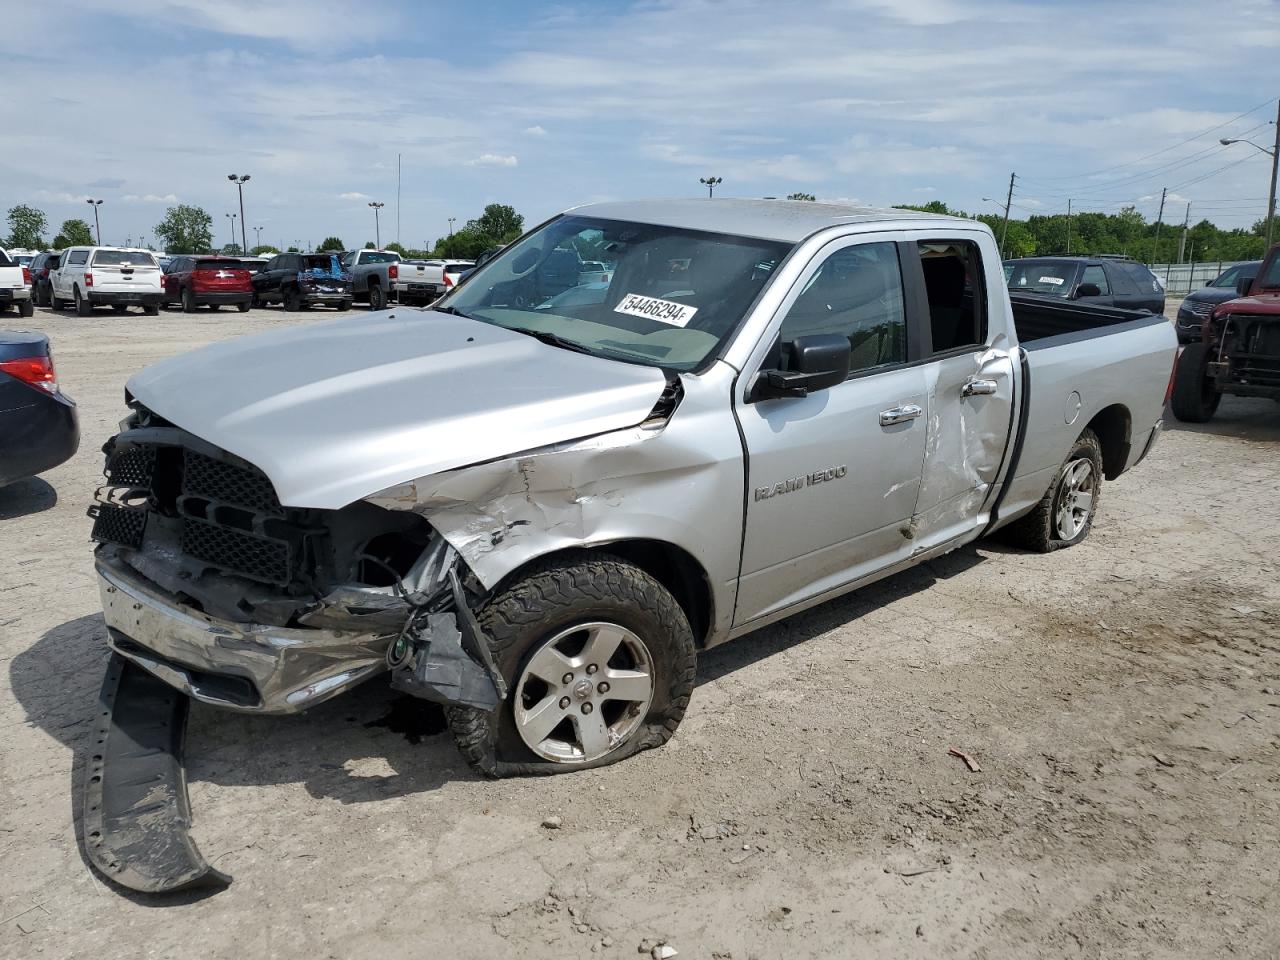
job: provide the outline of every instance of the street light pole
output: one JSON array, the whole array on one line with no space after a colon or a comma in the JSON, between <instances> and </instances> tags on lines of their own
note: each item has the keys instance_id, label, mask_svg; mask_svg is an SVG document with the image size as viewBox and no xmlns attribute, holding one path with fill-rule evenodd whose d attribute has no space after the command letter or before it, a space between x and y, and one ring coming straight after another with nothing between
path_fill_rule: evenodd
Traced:
<instances>
[{"instance_id":1,"label":"street light pole","mask_svg":"<svg viewBox=\"0 0 1280 960\"><path fill-rule=\"evenodd\" d=\"M381 250L380 239L380 232L379 213L380 209L384 207L386 203L380 202L372 201L367 205L375 210L375 245L377 249Z\"/></svg>"},{"instance_id":2,"label":"street light pole","mask_svg":"<svg viewBox=\"0 0 1280 960\"><path fill-rule=\"evenodd\" d=\"M712 176L711 177L699 178L699 182L707 186L708 190L708 197L712 199L715 186L723 182L723 177Z\"/></svg>"},{"instance_id":3,"label":"street light pole","mask_svg":"<svg viewBox=\"0 0 1280 960\"><path fill-rule=\"evenodd\" d=\"M226 213L225 215L230 221L230 227L231 245L234 245L235 222L238 214L232 213Z\"/></svg>"},{"instance_id":4,"label":"street light pole","mask_svg":"<svg viewBox=\"0 0 1280 960\"><path fill-rule=\"evenodd\" d=\"M453 232L453 225L457 218L455 217L448 217L448 234L451 239Z\"/></svg>"},{"instance_id":5,"label":"street light pole","mask_svg":"<svg viewBox=\"0 0 1280 960\"><path fill-rule=\"evenodd\" d=\"M104 201L100 199L87 199L86 202L93 206L97 239L97 244L101 247L101 241L100 222L98 212L98 208Z\"/></svg>"},{"instance_id":6,"label":"street light pole","mask_svg":"<svg viewBox=\"0 0 1280 960\"><path fill-rule=\"evenodd\" d=\"M228 180L236 184L238 189L239 195L240 216L242 239L242 254L248 254L247 241L245 233L244 205L243 200L243 184L251 179L251 175L239 175L232 174L227 176ZM234 234L231 241L234 243Z\"/></svg>"},{"instance_id":7,"label":"street light pole","mask_svg":"<svg viewBox=\"0 0 1280 960\"><path fill-rule=\"evenodd\" d=\"M1266 247L1263 255L1272 247L1276 209L1277 177L1280 172L1280 100L1277 100L1277 117L1275 123L1276 131L1273 149L1268 149L1248 140L1223 138L1219 141L1224 147L1237 143L1245 143L1271 157L1272 166L1265 226L1264 230Z\"/></svg>"}]
</instances>

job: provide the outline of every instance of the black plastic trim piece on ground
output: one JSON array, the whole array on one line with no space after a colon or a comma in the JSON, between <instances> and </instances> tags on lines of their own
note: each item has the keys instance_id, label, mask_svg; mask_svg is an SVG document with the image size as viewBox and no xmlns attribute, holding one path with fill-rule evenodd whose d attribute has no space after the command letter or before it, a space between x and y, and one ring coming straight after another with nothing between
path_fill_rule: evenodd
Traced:
<instances>
[{"instance_id":1,"label":"black plastic trim piece on ground","mask_svg":"<svg viewBox=\"0 0 1280 960\"><path fill-rule=\"evenodd\" d=\"M86 771L82 837L91 863L103 876L127 888L148 893L166 893L202 888L223 888L232 878L206 863L188 832L191 822L183 753L189 699L181 693L116 654L111 655L102 687Z\"/></svg>"}]
</instances>

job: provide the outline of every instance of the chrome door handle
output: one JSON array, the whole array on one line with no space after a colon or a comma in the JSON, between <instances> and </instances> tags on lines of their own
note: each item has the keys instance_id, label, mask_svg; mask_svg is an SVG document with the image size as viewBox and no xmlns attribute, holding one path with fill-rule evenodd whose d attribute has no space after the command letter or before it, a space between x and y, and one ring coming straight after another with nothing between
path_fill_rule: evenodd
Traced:
<instances>
[{"instance_id":1,"label":"chrome door handle","mask_svg":"<svg viewBox=\"0 0 1280 960\"><path fill-rule=\"evenodd\" d=\"M998 389L998 385L997 381L989 379L969 379L962 387L961 396L966 397L980 395L994 395Z\"/></svg>"},{"instance_id":2,"label":"chrome door handle","mask_svg":"<svg viewBox=\"0 0 1280 960\"><path fill-rule=\"evenodd\" d=\"M921 416L923 412L922 408L916 404L904 404L879 413L879 422L883 427L913 420Z\"/></svg>"}]
</instances>

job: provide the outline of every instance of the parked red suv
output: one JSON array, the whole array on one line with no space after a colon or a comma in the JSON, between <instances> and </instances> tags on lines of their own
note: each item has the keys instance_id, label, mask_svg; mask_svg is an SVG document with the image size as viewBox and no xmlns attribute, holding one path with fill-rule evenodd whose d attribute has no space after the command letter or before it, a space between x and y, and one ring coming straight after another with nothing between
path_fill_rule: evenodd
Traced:
<instances>
[{"instance_id":1,"label":"parked red suv","mask_svg":"<svg viewBox=\"0 0 1280 960\"><path fill-rule=\"evenodd\" d=\"M249 310L252 297L252 273L239 259L223 256L206 255L202 256L178 256L171 260L164 274L162 301L166 306L177 301L185 312L191 312L199 305L206 305L213 311L223 304L234 305L242 312Z\"/></svg>"}]
</instances>

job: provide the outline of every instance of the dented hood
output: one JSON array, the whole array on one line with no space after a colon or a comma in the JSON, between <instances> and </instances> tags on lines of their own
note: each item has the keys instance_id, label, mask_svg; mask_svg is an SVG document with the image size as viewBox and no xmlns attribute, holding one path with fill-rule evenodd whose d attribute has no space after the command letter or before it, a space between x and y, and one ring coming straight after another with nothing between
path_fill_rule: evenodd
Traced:
<instances>
[{"instance_id":1,"label":"dented hood","mask_svg":"<svg viewBox=\"0 0 1280 960\"><path fill-rule=\"evenodd\" d=\"M661 370L572 352L499 327L453 315L402 309L295 327L218 343L151 365L128 381L128 390L148 408L183 429L258 466L268 475L284 505L336 509L394 484L489 459L639 424L659 399L666 383Z\"/></svg>"}]
</instances>

